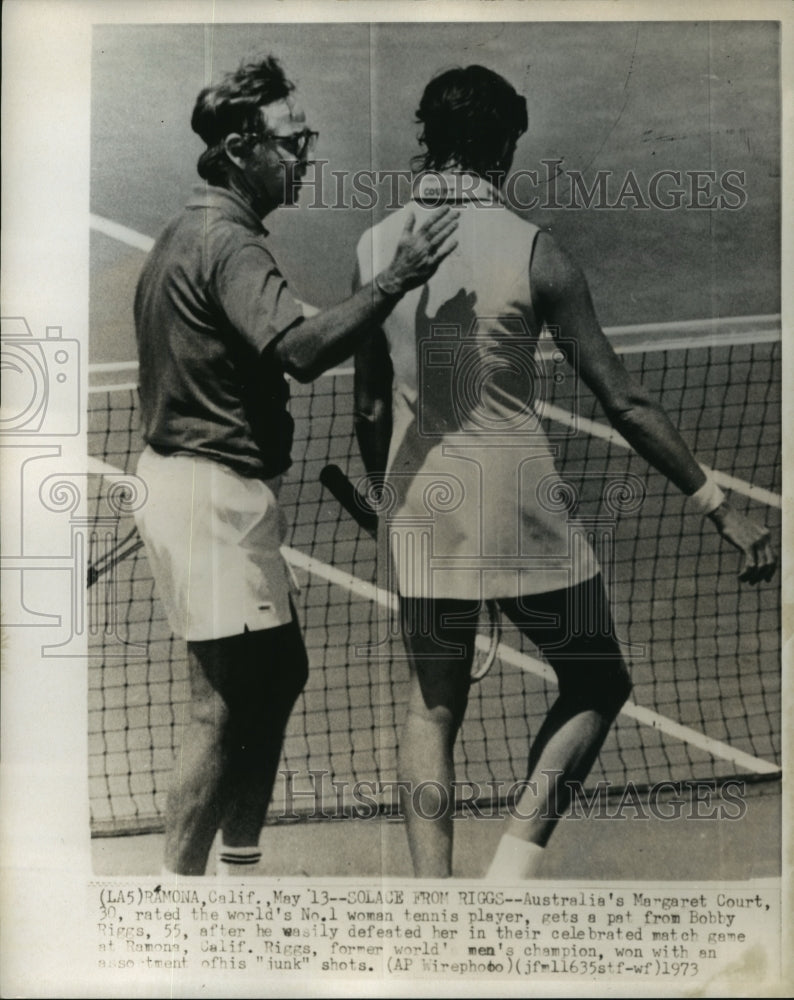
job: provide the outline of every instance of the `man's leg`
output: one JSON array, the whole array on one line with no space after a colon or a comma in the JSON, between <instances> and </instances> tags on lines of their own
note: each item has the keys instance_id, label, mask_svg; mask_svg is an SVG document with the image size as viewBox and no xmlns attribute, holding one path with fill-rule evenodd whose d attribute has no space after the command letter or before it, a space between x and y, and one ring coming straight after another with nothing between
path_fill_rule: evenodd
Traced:
<instances>
[{"instance_id":1,"label":"man's leg","mask_svg":"<svg viewBox=\"0 0 794 1000\"><path fill-rule=\"evenodd\" d=\"M186 875L203 875L212 843L219 827L223 827L225 843L237 847L257 847L281 751L283 735L292 707L308 676L306 656L296 621L288 625L220 639L188 643L190 689L189 720L184 732L167 805L165 864L169 870Z\"/></svg>"},{"instance_id":2,"label":"man's leg","mask_svg":"<svg viewBox=\"0 0 794 1000\"><path fill-rule=\"evenodd\" d=\"M302 637L296 621L289 625L270 630L248 633L249 638L253 640L254 656L261 663L274 663L279 669L257 673L247 690L242 691L234 734L236 741L230 747L230 779L225 812L221 825L224 847L244 847L258 844L274 785L282 750L284 734L292 709L306 682L308 675L308 661Z\"/></svg>"},{"instance_id":3,"label":"man's leg","mask_svg":"<svg viewBox=\"0 0 794 1000\"><path fill-rule=\"evenodd\" d=\"M406 818L408 840L416 877L447 877L451 875L454 802L454 775L453 752L455 740L467 706L475 632L474 627L443 622L446 615L473 613L477 608L469 602L446 600L423 600L401 599L401 610L404 640L409 657L411 680L408 710L401 737L398 757L399 779L408 783L407 789L401 789L402 810ZM425 782L420 796L413 793Z\"/></svg>"},{"instance_id":4,"label":"man's leg","mask_svg":"<svg viewBox=\"0 0 794 1000\"><path fill-rule=\"evenodd\" d=\"M528 763L528 785L519 798L487 875L491 878L507 876L530 877L540 865L540 849L545 846L571 799L568 782L585 780L615 718L632 689L628 673L613 631L600 576L572 590L534 597L500 602L504 612L541 650L557 674L560 692L531 746ZM582 628L577 611L586 607L597 610L602 627L598 635ZM531 619L535 612L558 617L557 627L544 627Z\"/></svg>"}]
</instances>

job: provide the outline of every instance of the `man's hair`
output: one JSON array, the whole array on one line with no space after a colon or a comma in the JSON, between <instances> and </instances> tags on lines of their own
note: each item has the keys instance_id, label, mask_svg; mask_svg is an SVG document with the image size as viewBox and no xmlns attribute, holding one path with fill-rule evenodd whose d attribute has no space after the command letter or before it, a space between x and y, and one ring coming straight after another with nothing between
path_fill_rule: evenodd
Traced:
<instances>
[{"instance_id":1,"label":"man's hair","mask_svg":"<svg viewBox=\"0 0 794 1000\"><path fill-rule=\"evenodd\" d=\"M199 157L197 168L200 176L213 184L224 184L230 165L223 143L226 136L232 133L261 132L260 108L286 98L295 88L286 77L278 61L272 55L256 61L243 64L235 71L226 74L220 82L203 89L198 96L191 118L191 127L209 147Z\"/></svg>"},{"instance_id":2,"label":"man's hair","mask_svg":"<svg viewBox=\"0 0 794 1000\"><path fill-rule=\"evenodd\" d=\"M425 169L439 170L453 162L464 168L483 174L505 170L509 165L505 157L505 147L525 132L528 124L526 102L502 76L482 66L472 65L446 71L435 77L426 87L416 114L417 123L423 126L419 139L427 151L415 158L414 165Z\"/></svg>"}]
</instances>

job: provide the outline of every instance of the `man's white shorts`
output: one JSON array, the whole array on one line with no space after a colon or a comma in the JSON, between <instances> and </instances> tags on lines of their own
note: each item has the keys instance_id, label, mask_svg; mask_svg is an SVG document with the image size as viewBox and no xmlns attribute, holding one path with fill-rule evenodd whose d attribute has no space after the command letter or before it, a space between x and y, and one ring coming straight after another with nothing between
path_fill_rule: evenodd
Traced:
<instances>
[{"instance_id":1,"label":"man's white shorts","mask_svg":"<svg viewBox=\"0 0 794 1000\"><path fill-rule=\"evenodd\" d=\"M211 460L183 455L163 456L146 447L136 469L148 489L147 499L135 517L172 632L191 641L214 639L288 624L292 619L290 596L295 586L280 551L285 525L278 503L280 477L266 481L241 476L227 466Z\"/></svg>"}]
</instances>

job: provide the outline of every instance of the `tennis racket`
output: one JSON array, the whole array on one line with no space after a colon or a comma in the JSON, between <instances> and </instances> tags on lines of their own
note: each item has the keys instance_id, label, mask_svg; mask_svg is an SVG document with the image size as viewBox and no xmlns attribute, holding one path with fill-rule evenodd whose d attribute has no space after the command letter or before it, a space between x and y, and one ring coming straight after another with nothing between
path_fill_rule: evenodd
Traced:
<instances>
[{"instance_id":1,"label":"tennis racket","mask_svg":"<svg viewBox=\"0 0 794 1000\"><path fill-rule=\"evenodd\" d=\"M328 464L322 470L319 477L322 485L327 488L341 506L373 539L377 539L378 514L369 501L354 485L340 467L334 464ZM501 621L498 606L495 601L486 601L483 605L477 627L477 635L475 641L475 652L470 675L473 682L481 680L490 670L497 657L501 633Z\"/></svg>"},{"instance_id":2,"label":"tennis racket","mask_svg":"<svg viewBox=\"0 0 794 1000\"><path fill-rule=\"evenodd\" d=\"M133 528L122 540L117 543L111 551L101 556L87 568L87 587L92 587L102 575L108 572L120 562L140 549L144 543L137 533L137 529Z\"/></svg>"}]
</instances>

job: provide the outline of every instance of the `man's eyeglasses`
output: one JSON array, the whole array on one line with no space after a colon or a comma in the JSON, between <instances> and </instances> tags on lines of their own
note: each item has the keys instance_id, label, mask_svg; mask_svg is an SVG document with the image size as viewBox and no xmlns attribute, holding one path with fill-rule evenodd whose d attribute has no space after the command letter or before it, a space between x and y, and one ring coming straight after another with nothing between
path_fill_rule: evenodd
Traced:
<instances>
[{"instance_id":1,"label":"man's eyeglasses","mask_svg":"<svg viewBox=\"0 0 794 1000\"><path fill-rule=\"evenodd\" d=\"M277 135L265 133L245 133L249 137L261 141L272 141L295 157L301 159L314 150L319 133L311 130L304 130L300 132L287 135Z\"/></svg>"}]
</instances>

